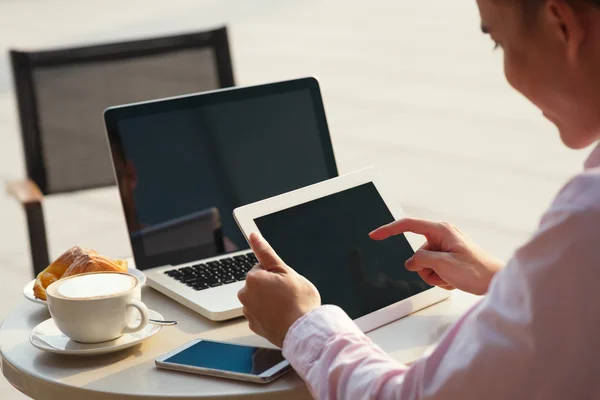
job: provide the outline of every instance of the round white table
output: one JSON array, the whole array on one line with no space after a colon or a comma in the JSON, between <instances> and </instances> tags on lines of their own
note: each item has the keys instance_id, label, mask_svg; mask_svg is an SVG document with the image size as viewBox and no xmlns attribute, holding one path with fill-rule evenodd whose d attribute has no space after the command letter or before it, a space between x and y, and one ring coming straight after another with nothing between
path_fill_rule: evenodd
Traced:
<instances>
[{"instance_id":1,"label":"round white table","mask_svg":"<svg viewBox=\"0 0 600 400\"><path fill-rule=\"evenodd\" d=\"M72 400L76 399L95 400L112 400L141 398L164 399L283 398L287 399L310 398L305 385L295 373L290 373L270 384L260 385L156 369L154 359L196 338L201 338L247 344L268 346L268 342L250 332L244 318L222 323L212 322L148 287L144 287L142 297L144 302L151 308L161 313L165 318L178 320L180 324L174 327L164 327L158 334L139 345L120 352L102 356L82 357L56 355L40 351L31 345L28 339L31 329L51 316L44 306L25 301L13 310L0 327L0 349L3 374L11 384L26 395L39 400L51 399ZM450 299L383 327L368 334L372 339L395 358L402 362L411 362L421 356L459 316L477 301L478 297L456 291Z\"/></svg>"}]
</instances>

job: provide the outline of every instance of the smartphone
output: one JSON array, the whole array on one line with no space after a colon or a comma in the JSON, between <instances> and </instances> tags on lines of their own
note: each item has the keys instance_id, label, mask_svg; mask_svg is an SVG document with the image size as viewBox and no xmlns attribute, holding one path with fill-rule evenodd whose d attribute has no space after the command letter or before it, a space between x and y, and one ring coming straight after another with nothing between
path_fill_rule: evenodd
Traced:
<instances>
[{"instance_id":1,"label":"smartphone","mask_svg":"<svg viewBox=\"0 0 600 400\"><path fill-rule=\"evenodd\" d=\"M283 357L281 350L233 344L199 339L189 343L156 359L155 364L160 368L211 376L257 383L269 383L291 370L291 366Z\"/></svg>"}]
</instances>

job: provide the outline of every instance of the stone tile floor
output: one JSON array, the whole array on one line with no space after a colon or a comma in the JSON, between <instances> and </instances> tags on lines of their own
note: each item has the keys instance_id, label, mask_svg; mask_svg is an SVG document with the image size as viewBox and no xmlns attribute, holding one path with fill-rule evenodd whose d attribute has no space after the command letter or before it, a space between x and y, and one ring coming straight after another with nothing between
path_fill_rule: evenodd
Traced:
<instances>
[{"instance_id":1,"label":"stone tile floor","mask_svg":"<svg viewBox=\"0 0 600 400\"><path fill-rule=\"evenodd\" d=\"M440 0L373 0L368 3L345 0L169 0L81 0L0 0L0 182L21 177L25 174L7 52L8 48L35 49L66 45L97 43L204 29L225 23L229 26L237 82L242 85L313 75L320 78L337 160L342 173L373 165L377 166L393 194L409 215L451 221L500 258L508 259L516 246L527 238L558 188L580 167L587 153L564 150L553 127L529 103L509 87L503 78L501 52L492 52L492 42L481 34L475 1L451 2ZM73 245L81 244L115 256L131 254L116 189L103 189L72 195L49 197L45 205L52 257ZM21 288L31 277L25 218L20 207L0 190L0 313L0 321L22 300ZM25 398L0 377L0 398L8 400Z\"/></svg>"}]
</instances>

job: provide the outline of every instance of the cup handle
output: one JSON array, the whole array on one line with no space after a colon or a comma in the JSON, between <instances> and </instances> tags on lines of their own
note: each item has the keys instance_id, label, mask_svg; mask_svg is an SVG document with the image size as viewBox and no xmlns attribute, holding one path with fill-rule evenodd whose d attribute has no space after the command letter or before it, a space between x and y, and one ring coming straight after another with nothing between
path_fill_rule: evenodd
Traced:
<instances>
[{"instance_id":1,"label":"cup handle","mask_svg":"<svg viewBox=\"0 0 600 400\"><path fill-rule=\"evenodd\" d=\"M138 332L148 325L149 319L148 309L145 304L137 300L133 300L127 304L126 308L132 307L137 309L140 313L142 318L139 324L135 326L131 327L132 326L126 326L123 331L123 334L132 333Z\"/></svg>"}]
</instances>

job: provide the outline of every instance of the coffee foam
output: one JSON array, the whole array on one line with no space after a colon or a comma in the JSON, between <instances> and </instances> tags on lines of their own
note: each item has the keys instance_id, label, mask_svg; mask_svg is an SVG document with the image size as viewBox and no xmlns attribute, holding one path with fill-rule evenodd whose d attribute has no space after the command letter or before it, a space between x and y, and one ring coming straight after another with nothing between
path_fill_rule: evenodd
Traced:
<instances>
[{"instance_id":1,"label":"coffee foam","mask_svg":"<svg viewBox=\"0 0 600 400\"><path fill-rule=\"evenodd\" d=\"M137 282L136 278L130 275L114 273L101 273L99 274L91 274L76 276L60 281L60 280L53 284L52 292L59 297L70 299L88 299L108 297L114 296L128 291L132 289L136 286Z\"/></svg>"}]
</instances>

